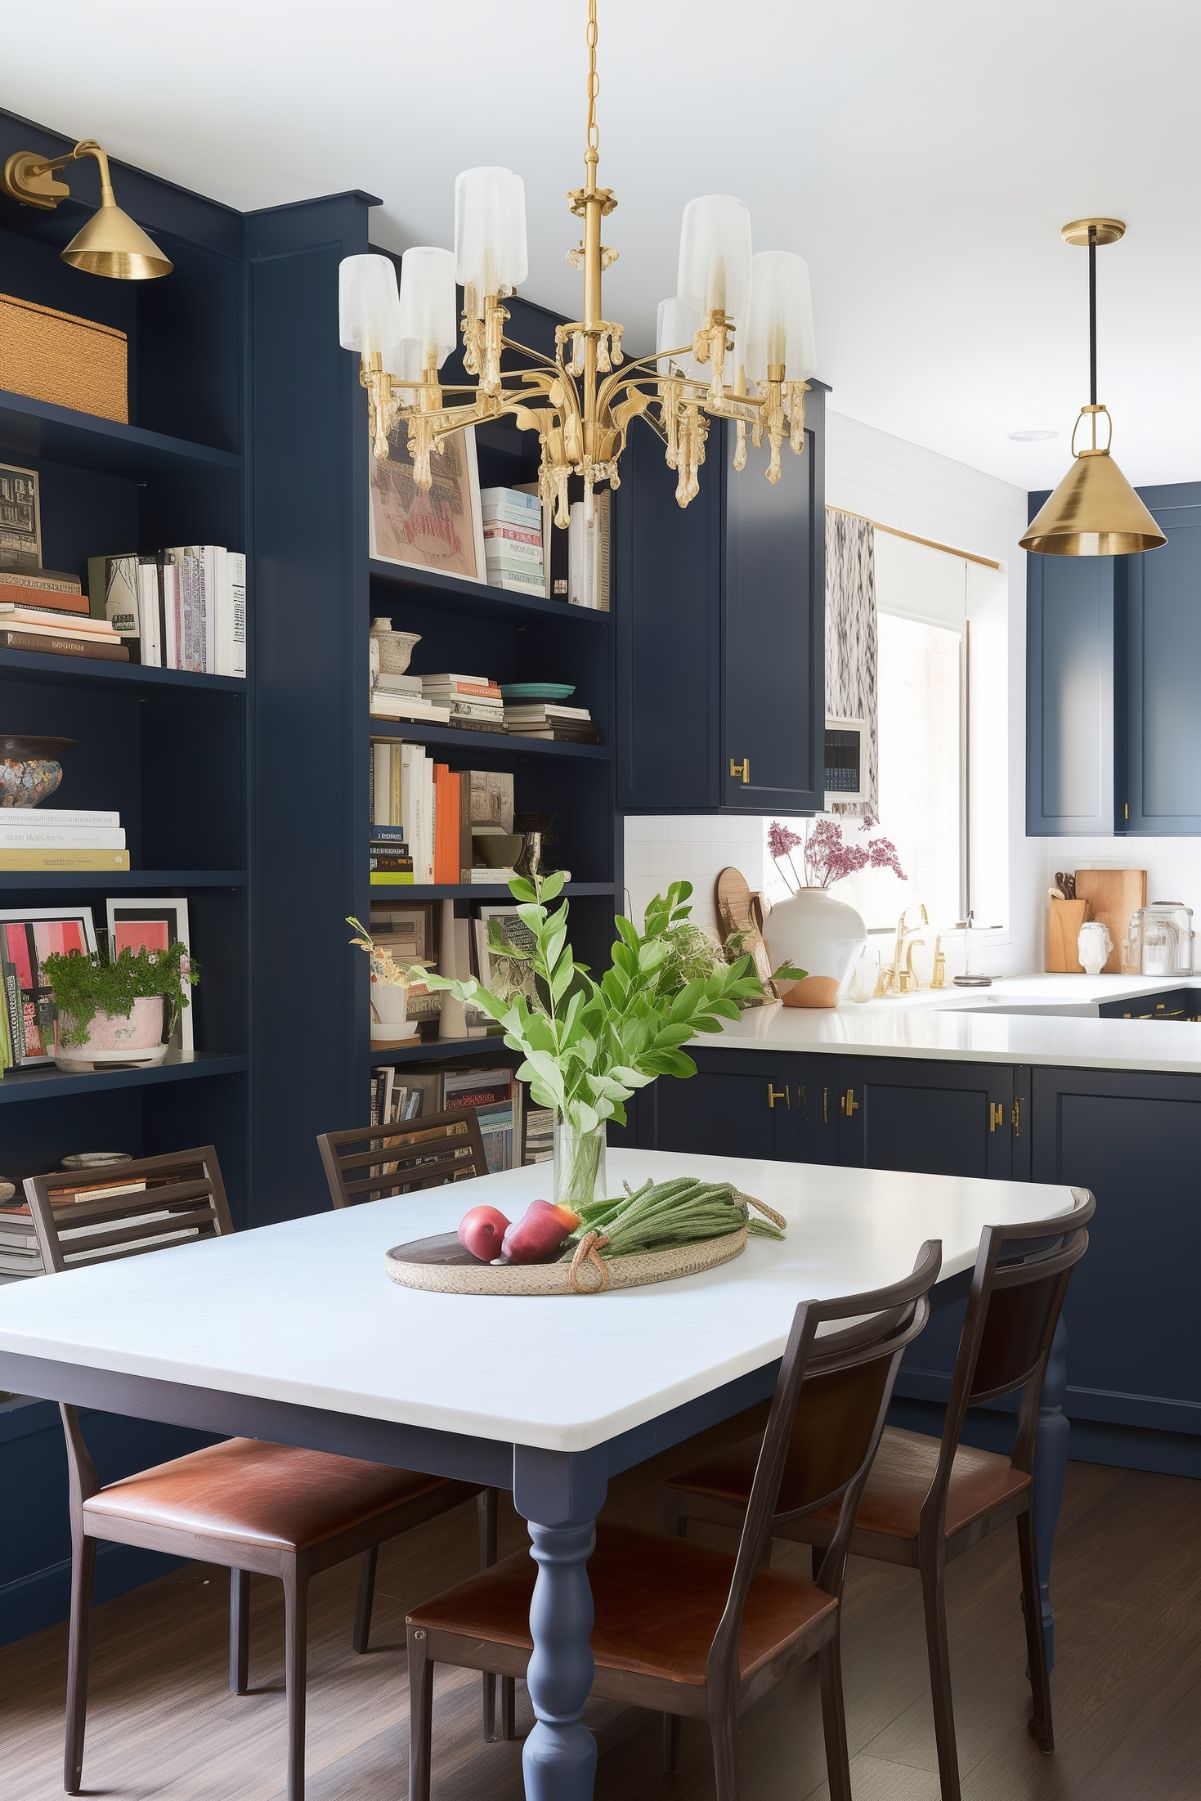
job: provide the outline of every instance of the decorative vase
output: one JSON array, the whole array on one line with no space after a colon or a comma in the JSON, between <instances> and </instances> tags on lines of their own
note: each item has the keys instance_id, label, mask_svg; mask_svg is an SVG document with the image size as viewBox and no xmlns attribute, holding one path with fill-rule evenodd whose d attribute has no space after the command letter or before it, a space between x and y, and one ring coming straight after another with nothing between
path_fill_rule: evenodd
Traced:
<instances>
[{"instance_id":1,"label":"decorative vase","mask_svg":"<svg viewBox=\"0 0 1201 1801\"><path fill-rule=\"evenodd\" d=\"M75 740L54 737L0 736L0 807L34 808L56 791L63 780L59 754L72 745Z\"/></svg>"},{"instance_id":2,"label":"decorative vase","mask_svg":"<svg viewBox=\"0 0 1201 1801\"><path fill-rule=\"evenodd\" d=\"M591 1131L581 1131L560 1116L556 1118L554 1137L554 1200L577 1211L582 1205L606 1197L606 1128L603 1123Z\"/></svg>"},{"instance_id":3,"label":"decorative vase","mask_svg":"<svg viewBox=\"0 0 1201 1801\"><path fill-rule=\"evenodd\" d=\"M867 937L863 919L853 907L838 900L822 887L806 887L773 907L763 927L773 967L788 964L808 972L803 980L779 983L783 1005L795 1007L836 1008Z\"/></svg>"},{"instance_id":4,"label":"decorative vase","mask_svg":"<svg viewBox=\"0 0 1201 1801\"><path fill-rule=\"evenodd\" d=\"M372 620L369 636L371 641L378 649L378 669L380 673L400 675L407 672L414 648L421 640L421 634L394 629L390 617L380 616ZM373 666L375 661L374 653L372 659Z\"/></svg>"},{"instance_id":5,"label":"decorative vase","mask_svg":"<svg viewBox=\"0 0 1201 1801\"><path fill-rule=\"evenodd\" d=\"M150 1066L163 1062L168 1046L163 1040L164 1000L160 995L135 999L127 1015L115 1016L97 1010L86 1029L86 1037L82 1043L64 1043L63 1034L71 1025L70 1015L61 1015L56 1023L54 1059L58 1068L78 1072L127 1064Z\"/></svg>"}]
</instances>

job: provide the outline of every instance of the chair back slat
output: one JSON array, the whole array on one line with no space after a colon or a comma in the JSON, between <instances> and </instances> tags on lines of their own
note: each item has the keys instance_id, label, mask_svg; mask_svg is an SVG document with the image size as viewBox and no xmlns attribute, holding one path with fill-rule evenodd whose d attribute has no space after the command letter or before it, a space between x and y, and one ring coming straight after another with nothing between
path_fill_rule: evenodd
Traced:
<instances>
[{"instance_id":1,"label":"chair back slat","mask_svg":"<svg viewBox=\"0 0 1201 1801\"><path fill-rule=\"evenodd\" d=\"M392 1127L371 1126L321 1134L317 1140L334 1207L339 1208L426 1189L489 1173L476 1112L465 1109L438 1113Z\"/></svg>"},{"instance_id":2,"label":"chair back slat","mask_svg":"<svg viewBox=\"0 0 1201 1801\"><path fill-rule=\"evenodd\" d=\"M1090 1238L1086 1226L1095 1213L1095 1199L1086 1189L1073 1190L1073 1209L1069 1214L1009 1225L986 1227L981 1238L952 1377L937 1467L922 1507L922 1529L936 1535L940 1532L955 1459L968 1407L1016 1393L1021 1395L1018 1428L1012 1450L1012 1465L1028 1474L1032 1471L1035 1431L1047 1365L1073 1268L1084 1255Z\"/></svg>"},{"instance_id":3,"label":"chair back slat","mask_svg":"<svg viewBox=\"0 0 1201 1801\"><path fill-rule=\"evenodd\" d=\"M725 1611L710 1648L707 1679L713 1691L734 1677L745 1602L775 1524L791 1520L840 1500L838 1526L822 1564L819 1581L832 1594L841 1594L854 1515L883 1427L903 1352L924 1328L929 1315L929 1294L941 1267L941 1245L929 1241L922 1246L911 1275L875 1291L831 1301L803 1303L796 1309L753 1479ZM856 1322L844 1331L819 1338L818 1329L835 1321ZM786 1475L789 1507L779 1511Z\"/></svg>"},{"instance_id":4,"label":"chair back slat","mask_svg":"<svg viewBox=\"0 0 1201 1801\"><path fill-rule=\"evenodd\" d=\"M230 1234L233 1226L215 1147L206 1146L161 1156L135 1159L114 1168L103 1185L76 1172L61 1172L28 1178L23 1185L46 1270L59 1271L144 1253L174 1244ZM75 1200L76 1193L95 1190L87 1199Z\"/></svg>"}]
</instances>

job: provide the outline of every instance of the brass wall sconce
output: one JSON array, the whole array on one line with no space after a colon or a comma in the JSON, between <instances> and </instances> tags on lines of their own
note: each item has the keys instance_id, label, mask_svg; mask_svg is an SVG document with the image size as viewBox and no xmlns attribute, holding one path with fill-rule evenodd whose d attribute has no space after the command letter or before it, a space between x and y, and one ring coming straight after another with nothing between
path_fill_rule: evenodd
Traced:
<instances>
[{"instance_id":1,"label":"brass wall sconce","mask_svg":"<svg viewBox=\"0 0 1201 1801\"><path fill-rule=\"evenodd\" d=\"M49 160L30 152L16 152L7 159L0 182L5 193L22 204L53 211L71 193L67 184L55 177L69 163L84 157L94 157L99 165L101 188L99 208L61 253L62 260L80 270L113 279L140 280L166 276L174 266L147 234L115 202L107 155L95 140L82 140L66 155Z\"/></svg>"}]
</instances>

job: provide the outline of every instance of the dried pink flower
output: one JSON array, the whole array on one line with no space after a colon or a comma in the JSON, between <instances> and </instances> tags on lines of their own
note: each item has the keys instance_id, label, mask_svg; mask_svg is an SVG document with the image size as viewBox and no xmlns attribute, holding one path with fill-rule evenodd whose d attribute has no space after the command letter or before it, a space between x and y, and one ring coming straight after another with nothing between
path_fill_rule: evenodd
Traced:
<instances>
[{"instance_id":1,"label":"dried pink flower","mask_svg":"<svg viewBox=\"0 0 1201 1801\"><path fill-rule=\"evenodd\" d=\"M819 816L813 823L805 840L778 821L772 821L768 833L769 852L779 867L782 858L786 858L794 876L801 882L790 852L802 846L806 885L827 888L833 883L868 867L891 870L899 879L906 880L895 845L882 835L866 844L847 843L840 819ZM877 823L870 813L862 818L861 833L869 832Z\"/></svg>"}]
</instances>

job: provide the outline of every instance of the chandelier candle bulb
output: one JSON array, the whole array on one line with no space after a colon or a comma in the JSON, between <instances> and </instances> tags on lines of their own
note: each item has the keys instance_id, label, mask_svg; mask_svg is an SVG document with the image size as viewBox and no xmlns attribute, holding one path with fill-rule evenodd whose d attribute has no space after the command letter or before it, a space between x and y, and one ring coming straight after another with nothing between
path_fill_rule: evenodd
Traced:
<instances>
[{"instance_id":1,"label":"chandelier candle bulb","mask_svg":"<svg viewBox=\"0 0 1201 1801\"><path fill-rule=\"evenodd\" d=\"M515 172L500 166L483 166L459 172L455 186L455 236L454 275L464 290L464 312L479 321L485 317L485 300L510 296L526 279L528 266L524 182Z\"/></svg>"},{"instance_id":2,"label":"chandelier candle bulb","mask_svg":"<svg viewBox=\"0 0 1201 1801\"><path fill-rule=\"evenodd\" d=\"M694 198L685 206L681 229L677 291L683 301L703 314L724 313L734 324L745 319L751 276L751 222L749 210L743 202L729 195L711 195Z\"/></svg>"},{"instance_id":3,"label":"chandelier candle bulb","mask_svg":"<svg viewBox=\"0 0 1201 1801\"><path fill-rule=\"evenodd\" d=\"M389 258L376 254L362 254L342 259L339 268L339 300L340 344L347 349L357 351L365 358L380 354L403 335L400 329L400 311L394 267Z\"/></svg>"},{"instance_id":4,"label":"chandelier candle bulb","mask_svg":"<svg viewBox=\"0 0 1201 1801\"><path fill-rule=\"evenodd\" d=\"M805 260L794 252L765 250L752 258L749 307L745 337L745 367L748 380L766 385L771 370L779 368L783 379L795 382L807 381L816 371L814 331L809 271Z\"/></svg>"},{"instance_id":5,"label":"chandelier candle bulb","mask_svg":"<svg viewBox=\"0 0 1201 1801\"><path fill-rule=\"evenodd\" d=\"M399 297L399 338L419 345L421 362L436 372L454 347L456 339L454 258L449 250L427 246L409 248L402 257Z\"/></svg>"}]
</instances>

